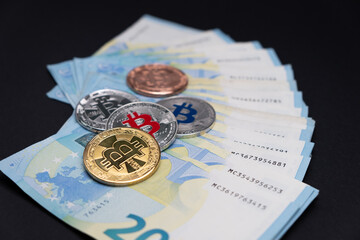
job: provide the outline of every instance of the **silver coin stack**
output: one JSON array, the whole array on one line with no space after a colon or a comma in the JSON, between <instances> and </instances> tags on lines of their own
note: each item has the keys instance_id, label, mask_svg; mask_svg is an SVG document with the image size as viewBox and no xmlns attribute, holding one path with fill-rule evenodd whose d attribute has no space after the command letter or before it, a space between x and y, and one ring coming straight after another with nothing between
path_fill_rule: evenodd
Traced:
<instances>
[{"instance_id":1,"label":"silver coin stack","mask_svg":"<svg viewBox=\"0 0 360 240\"><path fill-rule=\"evenodd\" d=\"M175 141L176 137L196 137L208 131L214 125L216 114L212 106L204 100L188 97L171 97L163 99L157 103L145 102L140 102L137 97L125 92L111 89L103 89L95 91L81 99L77 105L75 111L76 119L81 126L93 132L100 132L109 129L119 127L126 127L137 128L149 133L158 141L161 150L165 150Z\"/></svg>"}]
</instances>

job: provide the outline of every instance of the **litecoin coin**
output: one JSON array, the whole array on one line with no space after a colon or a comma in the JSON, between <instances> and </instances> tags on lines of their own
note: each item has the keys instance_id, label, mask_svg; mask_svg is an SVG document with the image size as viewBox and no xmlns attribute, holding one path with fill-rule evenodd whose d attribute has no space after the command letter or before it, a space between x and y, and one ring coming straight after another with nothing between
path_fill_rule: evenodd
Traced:
<instances>
[{"instance_id":1,"label":"litecoin coin","mask_svg":"<svg viewBox=\"0 0 360 240\"><path fill-rule=\"evenodd\" d=\"M127 128L116 128L104 131L95 136L86 146L83 157L85 168L90 175L96 180L105 184L119 186L126 186L140 182L150 177L155 172L159 165L161 152L157 141L149 134L139 129Z\"/></svg>"},{"instance_id":2,"label":"litecoin coin","mask_svg":"<svg viewBox=\"0 0 360 240\"><path fill-rule=\"evenodd\" d=\"M136 102L127 104L119 108L112 113L108 119L106 127L108 129L119 127L128 127L140 129L147 132L151 135L158 141L161 151L167 148L175 141L178 127L177 121L175 117L172 112L168 109L160 105L155 103L145 102Z\"/></svg>"},{"instance_id":3,"label":"litecoin coin","mask_svg":"<svg viewBox=\"0 0 360 240\"><path fill-rule=\"evenodd\" d=\"M108 89L104 89L95 91L81 99L77 105L75 111L76 119L80 125L89 130L93 132L100 132L106 129L106 122L111 113L118 108L128 103L139 101L136 97L128 93L116 90Z\"/></svg>"},{"instance_id":4,"label":"litecoin coin","mask_svg":"<svg viewBox=\"0 0 360 240\"><path fill-rule=\"evenodd\" d=\"M178 69L171 66L166 65L162 64L149 64L140 66L133 69L128 73L127 78L127 85L136 92L142 95L152 97L163 97L175 95L185 90L187 86L188 82L188 78L183 72Z\"/></svg>"},{"instance_id":5,"label":"litecoin coin","mask_svg":"<svg viewBox=\"0 0 360 240\"><path fill-rule=\"evenodd\" d=\"M189 137L198 136L210 130L214 123L216 118L216 114L214 108L210 104L203 100L197 98L185 97L170 97L157 102L159 104L167 108L172 111L174 115L177 119L178 125L178 137Z\"/></svg>"}]
</instances>

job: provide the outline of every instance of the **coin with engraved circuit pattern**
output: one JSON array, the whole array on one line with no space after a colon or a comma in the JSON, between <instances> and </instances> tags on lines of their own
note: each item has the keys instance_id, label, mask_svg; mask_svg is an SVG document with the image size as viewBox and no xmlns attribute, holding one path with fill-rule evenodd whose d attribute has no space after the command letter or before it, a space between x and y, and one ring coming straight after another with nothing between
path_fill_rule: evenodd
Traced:
<instances>
[{"instance_id":1,"label":"coin with engraved circuit pattern","mask_svg":"<svg viewBox=\"0 0 360 240\"><path fill-rule=\"evenodd\" d=\"M181 97L172 97L166 98L157 102L159 104L167 108L172 111L174 115L177 119L178 125L178 137L191 137L198 136L210 130L215 122L216 117L216 113L214 109L210 104L203 100L197 98L187 97Z\"/></svg>"},{"instance_id":2,"label":"coin with engraved circuit pattern","mask_svg":"<svg viewBox=\"0 0 360 240\"><path fill-rule=\"evenodd\" d=\"M93 92L80 100L75 109L75 113L76 119L80 125L89 130L93 132L100 132L104 130L106 126L106 122L111 113L118 108L128 103L138 101L138 98L128 93L116 90L110 89L102 89Z\"/></svg>"},{"instance_id":3,"label":"coin with engraved circuit pattern","mask_svg":"<svg viewBox=\"0 0 360 240\"><path fill-rule=\"evenodd\" d=\"M117 186L126 186L140 182L150 177L157 169L159 165L161 152L157 141L149 134L139 129L127 128L114 128L102 132L95 136L86 146L83 157L85 168L90 175L96 180L105 184Z\"/></svg>"},{"instance_id":4,"label":"coin with engraved circuit pattern","mask_svg":"<svg viewBox=\"0 0 360 240\"><path fill-rule=\"evenodd\" d=\"M149 102L136 102L127 104L119 108L112 113L108 119L106 127L108 129L119 127L128 127L140 129L147 132L155 138L158 142L161 150L163 150L170 146L176 139L177 130L178 126L176 118L170 110L158 104Z\"/></svg>"},{"instance_id":5,"label":"coin with engraved circuit pattern","mask_svg":"<svg viewBox=\"0 0 360 240\"><path fill-rule=\"evenodd\" d=\"M163 97L175 95L180 93L186 89L188 82L188 78L185 73L178 69L174 67L163 64L149 64L140 66L133 69L128 73L127 78L127 85L133 90L139 94L146 96L153 97Z\"/></svg>"}]
</instances>

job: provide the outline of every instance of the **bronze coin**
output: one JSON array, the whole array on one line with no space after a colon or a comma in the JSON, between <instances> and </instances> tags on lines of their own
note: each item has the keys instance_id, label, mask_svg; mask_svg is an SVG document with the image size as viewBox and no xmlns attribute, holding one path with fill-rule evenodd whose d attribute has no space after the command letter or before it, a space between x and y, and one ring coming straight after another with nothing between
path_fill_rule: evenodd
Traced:
<instances>
[{"instance_id":1,"label":"bronze coin","mask_svg":"<svg viewBox=\"0 0 360 240\"><path fill-rule=\"evenodd\" d=\"M150 97L165 97L175 95L180 93L186 89L188 82L188 77L180 70L174 67L162 64L149 64L140 66L133 69L128 73L127 78L127 84L131 89L139 94Z\"/></svg>"}]
</instances>

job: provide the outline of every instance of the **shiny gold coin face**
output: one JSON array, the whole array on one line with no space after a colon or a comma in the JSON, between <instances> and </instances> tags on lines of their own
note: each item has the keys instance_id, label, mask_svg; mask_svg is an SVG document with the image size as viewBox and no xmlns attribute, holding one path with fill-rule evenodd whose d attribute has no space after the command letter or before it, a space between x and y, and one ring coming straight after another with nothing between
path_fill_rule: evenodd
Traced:
<instances>
[{"instance_id":1,"label":"shiny gold coin face","mask_svg":"<svg viewBox=\"0 0 360 240\"><path fill-rule=\"evenodd\" d=\"M84 151L83 158L86 171L96 180L105 184L117 186L126 186L140 182L148 178L157 170L160 160L161 151L157 142L151 135L141 130L132 128L113 128L100 133L93 138L87 145Z\"/></svg>"}]
</instances>

